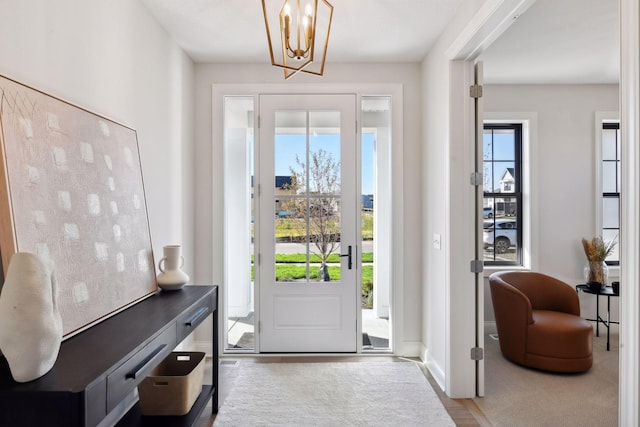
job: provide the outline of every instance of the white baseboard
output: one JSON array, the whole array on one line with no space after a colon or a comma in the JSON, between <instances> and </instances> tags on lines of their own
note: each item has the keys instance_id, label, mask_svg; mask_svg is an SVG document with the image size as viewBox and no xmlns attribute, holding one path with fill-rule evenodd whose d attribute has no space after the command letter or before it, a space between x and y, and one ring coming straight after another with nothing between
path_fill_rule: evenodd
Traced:
<instances>
[{"instance_id":1,"label":"white baseboard","mask_svg":"<svg viewBox=\"0 0 640 427\"><path fill-rule=\"evenodd\" d=\"M485 334L490 333L497 333L497 329L496 322L494 321L485 321L484 324L484 330Z\"/></svg>"},{"instance_id":2,"label":"white baseboard","mask_svg":"<svg viewBox=\"0 0 640 427\"><path fill-rule=\"evenodd\" d=\"M409 341L411 342L404 341L400 349L396 349L396 355L404 357L420 357L422 345L422 343L417 341Z\"/></svg>"},{"instance_id":3,"label":"white baseboard","mask_svg":"<svg viewBox=\"0 0 640 427\"><path fill-rule=\"evenodd\" d=\"M421 356L420 356L423 363L443 392L445 390L445 376L444 371L439 365L436 361L431 358L429 352L424 345L422 347Z\"/></svg>"}]
</instances>

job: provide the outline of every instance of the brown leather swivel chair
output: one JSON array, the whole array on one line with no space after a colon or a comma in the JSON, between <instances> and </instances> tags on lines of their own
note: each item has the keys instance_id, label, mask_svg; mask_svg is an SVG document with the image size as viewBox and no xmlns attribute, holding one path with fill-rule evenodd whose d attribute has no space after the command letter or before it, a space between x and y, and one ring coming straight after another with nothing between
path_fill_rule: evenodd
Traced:
<instances>
[{"instance_id":1,"label":"brown leather swivel chair","mask_svg":"<svg viewBox=\"0 0 640 427\"><path fill-rule=\"evenodd\" d=\"M490 287L501 351L504 357L518 364L542 370L558 372L581 372L589 370L592 365L593 331L592 325L580 316L579 300L576 291L569 285L552 277L537 272L505 271L492 274L489 278Z\"/></svg>"}]
</instances>

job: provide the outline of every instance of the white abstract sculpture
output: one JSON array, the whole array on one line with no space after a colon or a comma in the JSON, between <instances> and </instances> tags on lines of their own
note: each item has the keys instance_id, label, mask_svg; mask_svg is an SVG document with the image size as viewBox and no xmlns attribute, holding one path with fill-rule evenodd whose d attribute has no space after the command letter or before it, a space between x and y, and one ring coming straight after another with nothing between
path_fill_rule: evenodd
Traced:
<instances>
[{"instance_id":1,"label":"white abstract sculpture","mask_svg":"<svg viewBox=\"0 0 640 427\"><path fill-rule=\"evenodd\" d=\"M15 253L11 259L0 297L0 349L6 358L13 378L18 382L28 382L43 376L51 369L57 358L62 338L62 320L57 307L57 286L53 262L41 258L31 253Z\"/></svg>"}]
</instances>

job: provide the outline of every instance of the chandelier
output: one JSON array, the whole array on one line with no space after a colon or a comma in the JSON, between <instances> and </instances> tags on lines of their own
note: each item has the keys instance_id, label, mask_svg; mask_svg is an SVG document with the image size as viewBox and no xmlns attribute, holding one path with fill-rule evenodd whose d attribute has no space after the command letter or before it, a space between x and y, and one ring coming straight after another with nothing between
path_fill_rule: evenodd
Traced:
<instances>
[{"instance_id":1,"label":"chandelier","mask_svg":"<svg viewBox=\"0 0 640 427\"><path fill-rule=\"evenodd\" d=\"M285 80L300 72L322 76L323 74L333 10L333 6L327 0L304 0L304 10L301 6L301 0L285 0L283 5L281 0L262 0L263 11L271 61L272 65L283 68ZM272 35L271 28L280 30Z\"/></svg>"}]
</instances>

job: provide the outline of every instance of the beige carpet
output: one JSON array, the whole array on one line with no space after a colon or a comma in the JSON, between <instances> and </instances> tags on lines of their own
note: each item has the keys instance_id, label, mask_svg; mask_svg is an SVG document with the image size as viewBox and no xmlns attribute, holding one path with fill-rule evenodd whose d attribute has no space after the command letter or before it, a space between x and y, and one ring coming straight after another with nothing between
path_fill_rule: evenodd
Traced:
<instances>
[{"instance_id":1,"label":"beige carpet","mask_svg":"<svg viewBox=\"0 0 640 427\"><path fill-rule=\"evenodd\" d=\"M238 369L228 395L222 401L213 425L218 427L231 426L433 426L451 427L456 426L418 366L413 362L377 362L255 363L241 361L234 369Z\"/></svg>"},{"instance_id":2,"label":"beige carpet","mask_svg":"<svg viewBox=\"0 0 640 427\"><path fill-rule=\"evenodd\" d=\"M618 346L619 342L618 325L612 325L611 344L611 351L606 352L606 328L600 327L600 337L594 337L594 365L588 373L564 375L547 373L521 367L506 360L501 355L498 342L485 335L485 373L486 397L473 400L495 427L551 426L556 427L600 427L617 426L618 412Z\"/></svg>"}]
</instances>

